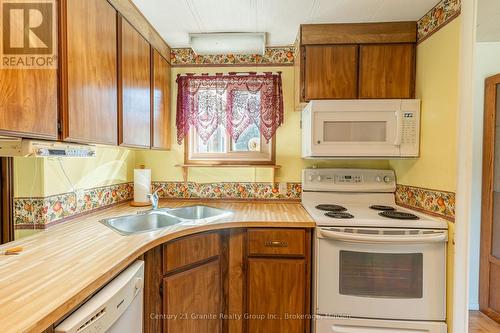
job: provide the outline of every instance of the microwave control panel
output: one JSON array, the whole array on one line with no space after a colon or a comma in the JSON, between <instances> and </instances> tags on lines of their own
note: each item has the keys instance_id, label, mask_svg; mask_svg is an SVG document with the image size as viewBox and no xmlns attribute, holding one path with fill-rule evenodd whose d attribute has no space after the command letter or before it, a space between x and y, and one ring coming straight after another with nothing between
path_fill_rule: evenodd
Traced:
<instances>
[{"instance_id":1,"label":"microwave control panel","mask_svg":"<svg viewBox=\"0 0 500 333\"><path fill-rule=\"evenodd\" d=\"M403 112L402 131L402 144L413 145L417 144L416 139L417 141L417 130L418 122L416 114L413 112Z\"/></svg>"}]
</instances>

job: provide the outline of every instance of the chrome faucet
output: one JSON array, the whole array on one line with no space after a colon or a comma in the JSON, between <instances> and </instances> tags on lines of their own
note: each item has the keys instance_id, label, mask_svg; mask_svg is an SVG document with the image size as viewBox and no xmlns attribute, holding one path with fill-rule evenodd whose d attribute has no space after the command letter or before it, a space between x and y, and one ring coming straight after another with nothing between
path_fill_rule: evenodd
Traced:
<instances>
[{"instance_id":1,"label":"chrome faucet","mask_svg":"<svg viewBox=\"0 0 500 333\"><path fill-rule=\"evenodd\" d=\"M150 201L152 206L152 210L157 210L158 208L159 200L158 191L164 188L161 186L152 193L151 194L147 194L147 196Z\"/></svg>"}]
</instances>

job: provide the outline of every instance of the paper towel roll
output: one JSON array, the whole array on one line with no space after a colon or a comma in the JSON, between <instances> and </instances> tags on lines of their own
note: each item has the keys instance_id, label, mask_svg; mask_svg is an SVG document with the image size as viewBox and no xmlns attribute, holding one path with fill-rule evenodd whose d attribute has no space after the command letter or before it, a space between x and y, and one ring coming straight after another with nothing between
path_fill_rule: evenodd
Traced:
<instances>
[{"instance_id":1,"label":"paper towel roll","mask_svg":"<svg viewBox=\"0 0 500 333\"><path fill-rule=\"evenodd\" d=\"M151 193L151 169L134 169L134 203L141 204L145 204L149 203L149 199L148 199L147 195Z\"/></svg>"}]
</instances>

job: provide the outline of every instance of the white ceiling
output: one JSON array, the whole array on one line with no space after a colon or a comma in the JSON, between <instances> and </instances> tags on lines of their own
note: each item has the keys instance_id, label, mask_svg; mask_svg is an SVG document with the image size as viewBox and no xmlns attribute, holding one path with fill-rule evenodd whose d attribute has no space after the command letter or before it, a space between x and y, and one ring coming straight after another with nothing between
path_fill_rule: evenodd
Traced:
<instances>
[{"instance_id":1,"label":"white ceiling","mask_svg":"<svg viewBox=\"0 0 500 333\"><path fill-rule=\"evenodd\" d=\"M216 32L267 32L268 46L283 46L293 44L297 34L299 25L306 23L334 23L395 21L418 20L440 0L132 0L143 13L170 46L176 48L189 46L188 39L188 33Z\"/></svg>"}]
</instances>

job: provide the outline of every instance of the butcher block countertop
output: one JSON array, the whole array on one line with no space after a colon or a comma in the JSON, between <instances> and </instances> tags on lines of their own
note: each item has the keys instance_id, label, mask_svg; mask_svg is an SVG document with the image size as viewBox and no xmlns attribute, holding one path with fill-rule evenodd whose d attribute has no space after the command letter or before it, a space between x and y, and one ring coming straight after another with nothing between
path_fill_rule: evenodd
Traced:
<instances>
[{"instance_id":1,"label":"butcher block countertop","mask_svg":"<svg viewBox=\"0 0 500 333\"><path fill-rule=\"evenodd\" d=\"M134 214L138 211L147 209L131 207L127 203L119 205L56 225L32 236L0 246L0 329L2 333L11 332L41 332L82 302L145 252L161 244L176 238L198 232L228 228L251 227L286 227L313 228L316 224L298 202L241 201L162 201L160 207L176 207L203 204L233 211L233 215L225 219L210 223L185 226L176 225L160 230L126 236L121 235L99 222L101 219L123 215ZM5 249L21 245L24 249L19 255L4 255Z\"/></svg>"}]
</instances>

